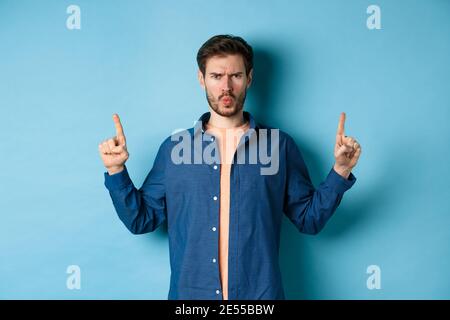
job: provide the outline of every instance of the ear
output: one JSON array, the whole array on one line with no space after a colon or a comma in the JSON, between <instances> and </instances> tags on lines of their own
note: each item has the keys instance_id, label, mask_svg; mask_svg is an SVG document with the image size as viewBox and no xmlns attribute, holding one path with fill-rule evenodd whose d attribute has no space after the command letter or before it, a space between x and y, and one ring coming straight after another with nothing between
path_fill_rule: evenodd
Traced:
<instances>
[{"instance_id":1,"label":"ear","mask_svg":"<svg viewBox=\"0 0 450 320\"><path fill-rule=\"evenodd\" d=\"M246 84L247 90L251 85L253 77L253 68L252 68L249 73L247 77L247 86Z\"/></svg>"},{"instance_id":2,"label":"ear","mask_svg":"<svg viewBox=\"0 0 450 320\"><path fill-rule=\"evenodd\" d=\"M198 79L200 84L203 89L205 89L205 83L203 74L199 69L198 71Z\"/></svg>"}]
</instances>

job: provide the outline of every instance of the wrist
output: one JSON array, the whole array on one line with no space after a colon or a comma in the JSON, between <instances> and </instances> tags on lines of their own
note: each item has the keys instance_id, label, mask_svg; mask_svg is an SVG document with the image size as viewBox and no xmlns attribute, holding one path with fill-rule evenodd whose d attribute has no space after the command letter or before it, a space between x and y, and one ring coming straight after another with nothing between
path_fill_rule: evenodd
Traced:
<instances>
[{"instance_id":1,"label":"wrist","mask_svg":"<svg viewBox=\"0 0 450 320\"><path fill-rule=\"evenodd\" d=\"M351 168L343 167L341 167L335 164L333 168L336 173L337 173L341 176L346 179L349 177L351 172Z\"/></svg>"},{"instance_id":2,"label":"wrist","mask_svg":"<svg viewBox=\"0 0 450 320\"><path fill-rule=\"evenodd\" d=\"M124 166L123 165L121 166L116 166L107 168L108 174L111 175L116 174L124 170Z\"/></svg>"}]
</instances>

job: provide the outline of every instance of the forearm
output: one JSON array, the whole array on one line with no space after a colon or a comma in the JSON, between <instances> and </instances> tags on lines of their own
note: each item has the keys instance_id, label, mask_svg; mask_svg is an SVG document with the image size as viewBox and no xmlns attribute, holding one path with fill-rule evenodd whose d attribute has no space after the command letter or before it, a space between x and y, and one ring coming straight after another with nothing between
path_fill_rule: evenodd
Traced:
<instances>
[{"instance_id":1,"label":"forearm","mask_svg":"<svg viewBox=\"0 0 450 320\"><path fill-rule=\"evenodd\" d=\"M357 179L350 173L347 180L333 169L329 173L326 179L315 189L309 180L305 180L302 190L302 194L295 194L292 198L297 200L291 202L287 208L288 215L299 230L301 232L309 234L317 234L324 226L329 219L333 214L341 202L344 192L352 186Z\"/></svg>"},{"instance_id":2,"label":"forearm","mask_svg":"<svg viewBox=\"0 0 450 320\"><path fill-rule=\"evenodd\" d=\"M141 191L136 189L129 176L127 171L125 170L114 175L110 176L105 175L105 184L109 191L113 204L120 219L129 230L134 234L140 234L150 232L152 231L160 224L161 216L158 212L158 208L150 206L145 200Z\"/></svg>"}]
</instances>

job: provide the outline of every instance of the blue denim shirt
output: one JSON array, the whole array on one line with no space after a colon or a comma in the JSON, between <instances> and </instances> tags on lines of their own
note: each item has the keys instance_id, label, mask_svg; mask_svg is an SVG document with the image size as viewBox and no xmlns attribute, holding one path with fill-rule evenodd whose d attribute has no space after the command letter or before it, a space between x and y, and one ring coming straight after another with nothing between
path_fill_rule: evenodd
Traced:
<instances>
[{"instance_id":1,"label":"blue denim shirt","mask_svg":"<svg viewBox=\"0 0 450 320\"><path fill-rule=\"evenodd\" d=\"M301 233L317 234L336 210L344 194L357 180L352 173L347 180L332 170L317 189L313 186L302 155L292 138L282 131L278 131L279 162L276 174L261 174L261 168L268 167L267 162L236 161L239 149L248 158L252 137L259 137L262 128L269 132L276 130L257 124L249 112L244 112L244 116L250 123L249 135L242 136L231 167L230 186L228 281L228 296L229 300L242 299L285 299L279 263L280 229L284 213ZM120 173L110 175L105 171L105 185L109 191L113 204L120 219L133 234L150 233L167 220L171 274L168 299L190 299L223 300L218 260L219 243L220 160L197 163L186 161L182 163L173 160L173 150L180 147L180 141L170 136L160 145L153 167L139 190L133 185L126 168ZM215 138L203 129L211 114L205 113L193 128L187 130L191 155L186 148L181 154L192 161L199 151L194 149L195 139L200 139L202 150L209 147L218 147ZM267 151L275 143L268 132Z\"/></svg>"}]
</instances>

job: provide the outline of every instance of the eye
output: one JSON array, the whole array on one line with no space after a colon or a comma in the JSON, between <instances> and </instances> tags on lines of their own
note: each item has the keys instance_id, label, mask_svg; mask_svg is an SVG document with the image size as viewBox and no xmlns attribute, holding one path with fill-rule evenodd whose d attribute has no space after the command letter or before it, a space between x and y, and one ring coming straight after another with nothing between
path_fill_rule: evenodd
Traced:
<instances>
[{"instance_id":1,"label":"eye","mask_svg":"<svg viewBox=\"0 0 450 320\"><path fill-rule=\"evenodd\" d=\"M214 74L210 76L214 79L220 79L220 75Z\"/></svg>"},{"instance_id":2,"label":"eye","mask_svg":"<svg viewBox=\"0 0 450 320\"><path fill-rule=\"evenodd\" d=\"M235 74L235 76L234 74L235 78L239 79L242 78L242 74Z\"/></svg>"}]
</instances>

